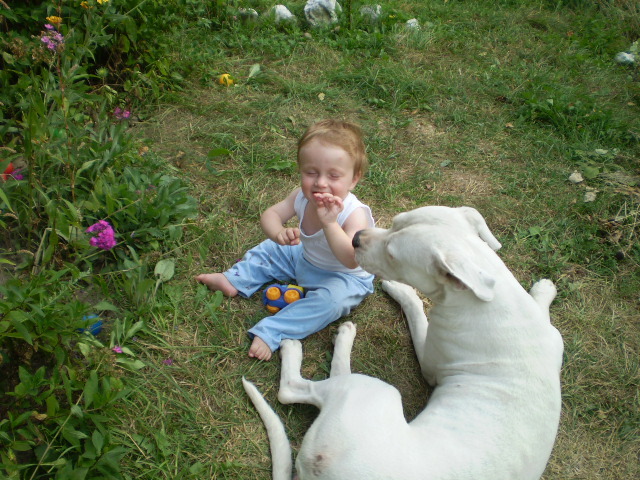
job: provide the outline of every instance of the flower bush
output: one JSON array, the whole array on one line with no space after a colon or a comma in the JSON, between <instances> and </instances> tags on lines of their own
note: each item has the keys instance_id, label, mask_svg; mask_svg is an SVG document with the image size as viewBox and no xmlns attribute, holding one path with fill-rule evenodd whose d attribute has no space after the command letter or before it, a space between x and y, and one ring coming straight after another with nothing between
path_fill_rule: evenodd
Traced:
<instances>
[{"instance_id":1,"label":"flower bush","mask_svg":"<svg viewBox=\"0 0 640 480\"><path fill-rule=\"evenodd\" d=\"M0 83L0 227L4 233L0 241L0 478L122 478L119 463L126 450L109 434L107 410L129 393L118 369L138 370L144 367L132 345L134 336L145 332L144 313L153 308L158 285L146 265L146 255L173 248L181 236L184 222L196 214L196 203L183 180L169 174L163 160L141 150L129 131L133 109L143 108L142 100L160 94L164 85L172 85L181 78L170 69L154 34L160 21L165 29L178 21L183 1L143 2L136 0L72 0L46 1L34 0L16 6L0 2ZM105 329L92 330L87 322L94 322L97 314Z\"/></svg>"}]
</instances>

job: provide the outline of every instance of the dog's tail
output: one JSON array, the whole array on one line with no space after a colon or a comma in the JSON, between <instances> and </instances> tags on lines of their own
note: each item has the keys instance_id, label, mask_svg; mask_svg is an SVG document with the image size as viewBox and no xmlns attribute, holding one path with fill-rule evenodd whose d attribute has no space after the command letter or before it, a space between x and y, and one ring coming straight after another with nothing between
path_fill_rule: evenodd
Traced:
<instances>
[{"instance_id":1,"label":"dog's tail","mask_svg":"<svg viewBox=\"0 0 640 480\"><path fill-rule=\"evenodd\" d=\"M253 383L249 382L243 376L242 381L245 390L259 414L265 426L269 440L272 460L272 474L273 480L290 480L292 477L292 453L290 444L283 423L258 390Z\"/></svg>"}]
</instances>

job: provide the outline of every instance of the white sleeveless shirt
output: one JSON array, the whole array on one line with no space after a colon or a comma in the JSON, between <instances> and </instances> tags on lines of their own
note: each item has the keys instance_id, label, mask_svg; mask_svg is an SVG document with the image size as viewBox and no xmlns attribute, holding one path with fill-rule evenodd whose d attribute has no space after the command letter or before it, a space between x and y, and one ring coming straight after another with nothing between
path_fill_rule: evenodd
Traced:
<instances>
[{"instance_id":1,"label":"white sleeveless shirt","mask_svg":"<svg viewBox=\"0 0 640 480\"><path fill-rule=\"evenodd\" d=\"M294 208L299 221L300 237L305 259L315 266L322 269L350 274L358 276L368 276L370 274L360 267L351 269L343 265L335 256L331 250L323 230L321 229L312 235L306 235L302 227L305 210L308 203L301 190L296 197L294 204ZM373 228L375 224L370 208L366 205L359 201L353 193L349 193L347 197L343 200L344 208L337 217L337 222L341 227L352 212L358 208L364 208L367 215L369 228Z\"/></svg>"}]
</instances>

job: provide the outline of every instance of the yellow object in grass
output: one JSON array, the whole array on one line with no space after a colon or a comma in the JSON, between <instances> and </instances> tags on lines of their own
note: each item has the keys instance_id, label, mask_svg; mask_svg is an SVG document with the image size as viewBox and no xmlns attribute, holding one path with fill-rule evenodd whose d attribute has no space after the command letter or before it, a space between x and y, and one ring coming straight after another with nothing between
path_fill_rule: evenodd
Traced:
<instances>
[{"instance_id":1,"label":"yellow object in grass","mask_svg":"<svg viewBox=\"0 0 640 480\"><path fill-rule=\"evenodd\" d=\"M226 87L233 85L234 81L230 74L226 73L221 75L218 78L218 83L221 85L228 86Z\"/></svg>"}]
</instances>

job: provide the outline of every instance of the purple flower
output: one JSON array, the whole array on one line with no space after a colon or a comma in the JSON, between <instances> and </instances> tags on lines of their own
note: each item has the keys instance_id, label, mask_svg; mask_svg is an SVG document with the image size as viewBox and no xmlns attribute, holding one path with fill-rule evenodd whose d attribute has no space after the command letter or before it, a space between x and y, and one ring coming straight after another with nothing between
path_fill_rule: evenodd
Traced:
<instances>
[{"instance_id":1,"label":"purple flower","mask_svg":"<svg viewBox=\"0 0 640 480\"><path fill-rule=\"evenodd\" d=\"M90 245L95 246L104 250L110 250L116 245L115 234L112 226L106 220L101 220L87 228L86 232L94 234L94 235L89 241Z\"/></svg>"},{"instance_id":2,"label":"purple flower","mask_svg":"<svg viewBox=\"0 0 640 480\"><path fill-rule=\"evenodd\" d=\"M64 43L64 36L54 29L56 28L51 25L46 23L45 27L47 30L46 32L42 32L42 35L40 39L42 43L44 43L48 49L52 50L56 50L62 47Z\"/></svg>"},{"instance_id":3,"label":"purple flower","mask_svg":"<svg viewBox=\"0 0 640 480\"><path fill-rule=\"evenodd\" d=\"M132 113L128 110L124 110L119 107L116 107L113 114L117 119L121 120L130 118L131 114Z\"/></svg>"},{"instance_id":4,"label":"purple flower","mask_svg":"<svg viewBox=\"0 0 640 480\"><path fill-rule=\"evenodd\" d=\"M173 365L174 362L172 358L168 358L163 361L163 364L169 366Z\"/></svg>"},{"instance_id":5,"label":"purple flower","mask_svg":"<svg viewBox=\"0 0 640 480\"><path fill-rule=\"evenodd\" d=\"M123 353L122 347L121 347L117 345L113 347L112 350L113 351L116 353Z\"/></svg>"}]
</instances>

